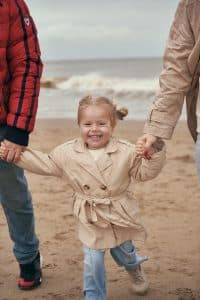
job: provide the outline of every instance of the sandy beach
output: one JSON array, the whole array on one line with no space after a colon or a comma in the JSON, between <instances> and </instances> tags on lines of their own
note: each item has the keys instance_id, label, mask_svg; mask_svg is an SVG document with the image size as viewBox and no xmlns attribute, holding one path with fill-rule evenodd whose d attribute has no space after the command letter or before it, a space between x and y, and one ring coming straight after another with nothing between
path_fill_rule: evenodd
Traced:
<instances>
[{"instance_id":1,"label":"sandy beach","mask_svg":"<svg viewBox=\"0 0 200 300\"><path fill-rule=\"evenodd\" d=\"M161 174L154 180L144 183L138 183L135 188L140 204L142 218L148 232L148 238L145 243L136 243L141 254L150 256L150 260L143 265L150 283L150 289L146 296L136 296L131 293L130 286L126 273L114 263L109 253L106 254L106 262L109 300L127 300L131 299L152 300L200 300L200 221L199 217L200 207L200 185L197 180L194 159L194 144L188 132L186 122L180 122L177 127L172 141L167 142L167 162ZM26 293L17 289L18 267L12 252L12 244L8 236L8 228L1 208L0 213L0 300L60 300L69 299L78 300L82 299L82 245L77 237L76 227L72 213L72 192L66 183L55 178L35 175L30 173L26 173L33 199L33 203L35 210L36 230L40 240L40 249L44 259L43 268L43 284L37 289ZM30 144L33 148L48 151L57 145L77 136L78 130L75 120L39 120L35 130L31 137ZM124 121L119 123L116 134L134 143L142 132L143 122L129 121Z\"/></svg>"}]
</instances>

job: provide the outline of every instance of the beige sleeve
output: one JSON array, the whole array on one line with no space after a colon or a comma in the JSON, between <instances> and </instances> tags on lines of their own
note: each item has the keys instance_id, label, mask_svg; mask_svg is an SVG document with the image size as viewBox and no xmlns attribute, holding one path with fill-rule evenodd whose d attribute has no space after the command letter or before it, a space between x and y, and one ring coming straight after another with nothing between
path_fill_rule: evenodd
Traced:
<instances>
[{"instance_id":1,"label":"beige sleeve","mask_svg":"<svg viewBox=\"0 0 200 300\"><path fill-rule=\"evenodd\" d=\"M61 177L62 175L62 169L57 166L56 161L56 156L55 158L45 153L38 151L30 149L32 148L27 148L22 154L20 160L17 164L20 167L28 171L38 174L43 175L56 176ZM56 150L52 151L55 152L55 151Z\"/></svg>"},{"instance_id":2,"label":"beige sleeve","mask_svg":"<svg viewBox=\"0 0 200 300\"><path fill-rule=\"evenodd\" d=\"M167 46L165 50L163 61L163 70L159 78L160 88L157 94L151 110L147 119L144 130L144 133L148 133L158 137L169 139L172 135L177 122L182 111L182 109L184 98L190 87L193 75L190 72L188 65L188 58L194 46L193 32L192 32L187 10L186 1L182 0L178 6L172 26L169 35Z\"/></svg>"},{"instance_id":3,"label":"beige sleeve","mask_svg":"<svg viewBox=\"0 0 200 300\"><path fill-rule=\"evenodd\" d=\"M160 151L155 152L152 156L150 160L142 158L137 158L134 153L134 157L132 167L130 171L130 176L131 174L132 178L138 181L145 181L150 180L156 177L160 173L162 169L165 164L166 158L166 149L165 144Z\"/></svg>"}]
</instances>

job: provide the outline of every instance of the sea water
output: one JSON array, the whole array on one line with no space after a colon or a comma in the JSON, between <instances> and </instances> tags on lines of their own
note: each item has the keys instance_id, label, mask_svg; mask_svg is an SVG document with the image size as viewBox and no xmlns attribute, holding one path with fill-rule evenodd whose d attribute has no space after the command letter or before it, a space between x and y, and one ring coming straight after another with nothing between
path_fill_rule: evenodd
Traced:
<instances>
[{"instance_id":1,"label":"sea water","mask_svg":"<svg viewBox=\"0 0 200 300\"><path fill-rule=\"evenodd\" d=\"M159 75L162 70L162 58L127 58L125 59L103 59L64 61L54 61L44 62L44 70L42 80L42 84L39 101L38 118L76 118L77 107L80 99L86 95L92 95L96 96L100 95L108 97L114 101L120 106L124 106L128 108L129 112L127 119L142 120L146 118L155 97L155 94L159 87Z\"/></svg>"}]
</instances>

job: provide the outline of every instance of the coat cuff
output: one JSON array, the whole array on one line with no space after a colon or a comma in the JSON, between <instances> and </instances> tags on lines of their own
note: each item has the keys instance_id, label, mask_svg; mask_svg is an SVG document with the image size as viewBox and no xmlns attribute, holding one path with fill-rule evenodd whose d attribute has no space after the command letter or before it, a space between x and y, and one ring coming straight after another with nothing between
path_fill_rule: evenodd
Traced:
<instances>
[{"instance_id":1,"label":"coat cuff","mask_svg":"<svg viewBox=\"0 0 200 300\"><path fill-rule=\"evenodd\" d=\"M165 145L164 141L160 138L158 138L156 142L152 145L155 151L155 152L159 152L163 150L161 149L163 149Z\"/></svg>"},{"instance_id":2,"label":"coat cuff","mask_svg":"<svg viewBox=\"0 0 200 300\"><path fill-rule=\"evenodd\" d=\"M150 134L157 137L165 139L171 139L172 135L173 135L174 127L164 124L162 124L158 122L153 122L153 121L151 122L146 122L145 126L144 127L143 133L148 134Z\"/></svg>"},{"instance_id":3,"label":"coat cuff","mask_svg":"<svg viewBox=\"0 0 200 300\"><path fill-rule=\"evenodd\" d=\"M7 126L6 128L6 132L4 138L9 141L10 141L19 145L26 146L28 145L29 139L29 133L26 131L15 127Z\"/></svg>"}]
</instances>

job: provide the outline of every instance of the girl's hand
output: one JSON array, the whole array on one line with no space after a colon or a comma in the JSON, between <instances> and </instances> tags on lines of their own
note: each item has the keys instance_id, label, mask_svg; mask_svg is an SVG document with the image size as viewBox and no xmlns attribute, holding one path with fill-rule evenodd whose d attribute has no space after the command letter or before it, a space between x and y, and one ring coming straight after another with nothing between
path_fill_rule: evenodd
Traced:
<instances>
[{"instance_id":1,"label":"girl's hand","mask_svg":"<svg viewBox=\"0 0 200 300\"><path fill-rule=\"evenodd\" d=\"M155 149L152 147L151 147L147 150L146 148L143 153L143 158L150 160L152 156L155 152Z\"/></svg>"},{"instance_id":2,"label":"girl's hand","mask_svg":"<svg viewBox=\"0 0 200 300\"><path fill-rule=\"evenodd\" d=\"M148 149L145 148L145 142L140 139L136 142L136 150L137 156L142 157L140 158L149 159L147 160L151 159L151 157L155 152L154 148L152 147L151 147Z\"/></svg>"},{"instance_id":3,"label":"girl's hand","mask_svg":"<svg viewBox=\"0 0 200 300\"><path fill-rule=\"evenodd\" d=\"M144 142L140 140L139 139L136 143L136 147L135 148L137 156L142 157L143 157L144 152L145 150L144 146Z\"/></svg>"},{"instance_id":4,"label":"girl's hand","mask_svg":"<svg viewBox=\"0 0 200 300\"><path fill-rule=\"evenodd\" d=\"M142 136L137 139L141 141L145 144L144 145L146 150L150 150L152 146L156 143L158 139L157 137L150 134L143 134Z\"/></svg>"}]
</instances>

